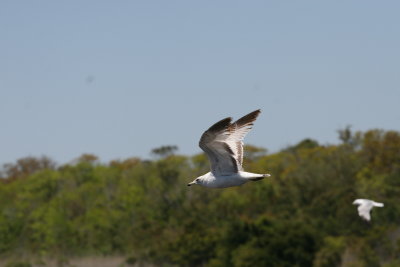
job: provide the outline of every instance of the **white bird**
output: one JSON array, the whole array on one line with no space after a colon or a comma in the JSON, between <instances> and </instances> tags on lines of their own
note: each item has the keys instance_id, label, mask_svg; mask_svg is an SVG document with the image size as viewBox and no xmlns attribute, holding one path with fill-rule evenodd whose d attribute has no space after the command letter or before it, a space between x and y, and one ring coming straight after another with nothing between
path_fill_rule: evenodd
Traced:
<instances>
[{"instance_id":1,"label":"white bird","mask_svg":"<svg viewBox=\"0 0 400 267\"><path fill-rule=\"evenodd\" d=\"M366 220L366 221L370 221L371 220L370 213L373 207L383 207L384 205L383 203L379 203L371 200L365 199L356 199L353 203L353 205L358 205L358 212L359 216Z\"/></svg>"},{"instance_id":2,"label":"white bird","mask_svg":"<svg viewBox=\"0 0 400 267\"><path fill-rule=\"evenodd\" d=\"M211 166L211 171L193 180L188 186L195 185L195 184L213 188L223 188L241 185L249 181L257 181L270 176L270 174L261 174L246 172L242 169L243 157L243 140L245 136L251 129L255 120L261 111L257 110L244 116L235 122L231 124L232 118L225 118L211 126L208 130L204 132L200 139L199 146L208 156Z\"/></svg>"}]
</instances>

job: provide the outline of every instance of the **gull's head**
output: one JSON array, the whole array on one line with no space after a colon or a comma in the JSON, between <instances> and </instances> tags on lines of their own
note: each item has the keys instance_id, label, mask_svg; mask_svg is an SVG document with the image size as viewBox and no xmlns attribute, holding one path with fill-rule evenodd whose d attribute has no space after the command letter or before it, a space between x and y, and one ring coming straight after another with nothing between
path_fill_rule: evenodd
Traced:
<instances>
[{"instance_id":1,"label":"gull's head","mask_svg":"<svg viewBox=\"0 0 400 267\"><path fill-rule=\"evenodd\" d=\"M201 185L203 183L202 176L199 177L195 179L191 182L186 185L188 186L194 185L198 184L196 185Z\"/></svg>"},{"instance_id":2,"label":"gull's head","mask_svg":"<svg viewBox=\"0 0 400 267\"><path fill-rule=\"evenodd\" d=\"M363 201L361 199L358 199L354 200L355 201L351 204L356 205L361 205Z\"/></svg>"}]
</instances>

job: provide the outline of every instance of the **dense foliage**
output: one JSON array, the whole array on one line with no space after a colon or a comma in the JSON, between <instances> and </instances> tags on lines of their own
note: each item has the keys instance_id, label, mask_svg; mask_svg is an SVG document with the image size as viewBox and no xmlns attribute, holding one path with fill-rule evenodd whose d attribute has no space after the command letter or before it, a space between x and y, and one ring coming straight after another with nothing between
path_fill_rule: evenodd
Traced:
<instances>
[{"instance_id":1,"label":"dense foliage","mask_svg":"<svg viewBox=\"0 0 400 267\"><path fill-rule=\"evenodd\" d=\"M270 178L257 182L251 182L240 187L224 189L209 189L196 186L186 187L187 182L209 170L208 159L202 154L191 157L175 155L165 147L153 161L146 161L136 158L102 164L94 155L84 155L75 162L58 167L48 158L28 158L4 166L0 186L0 254L9 257L29 254L44 257L98 255L125 255L129 263L135 261L174 266L385 266L400 266L400 136L399 132L374 130L353 134L347 129L340 132L341 145L320 145L309 138L278 153L267 154L265 149L250 147L246 150L245 167L249 171L273 174ZM352 201L356 198L367 198L385 203L385 207L373 209L371 224L361 220Z\"/></svg>"}]
</instances>

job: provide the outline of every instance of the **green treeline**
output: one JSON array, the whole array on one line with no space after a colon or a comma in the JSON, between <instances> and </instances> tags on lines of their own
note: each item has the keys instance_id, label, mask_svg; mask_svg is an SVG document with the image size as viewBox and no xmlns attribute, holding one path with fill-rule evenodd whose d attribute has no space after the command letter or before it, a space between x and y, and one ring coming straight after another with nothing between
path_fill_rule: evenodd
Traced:
<instances>
[{"instance_id":1,"label":"green treeline","mask_svg":"<svg viewBox=\"0 0 400 267\"><path fill-rule=\"evenodd\" d=\"M124 255L129 263L137 262L150 263L160 266L344 266L400 266L400 132L375 130L353 133L346 129L339 132L341 145L321 145L309 139L274 154L267 154L265 149L250 146L246 147L245 169L253 172L273 174L270 178L246 184L240 187L223 189L208 189L197 186L187 187L187 183L209 170L208 159L202 154L191 157L168 153L168 147L152 151L159 156L149 162L135 158L102 164L92 155L84 155L72 164L57 166L48 158L24 158L13 164L4 165L0 185L0 256L11 257L28 254L45 257L65 257L93 255ZM356 206L351 205L355 198L366 198L385 203L385 207L373 209L371 223L364 222L358 215Z\"/></svg>"}]
</instances>

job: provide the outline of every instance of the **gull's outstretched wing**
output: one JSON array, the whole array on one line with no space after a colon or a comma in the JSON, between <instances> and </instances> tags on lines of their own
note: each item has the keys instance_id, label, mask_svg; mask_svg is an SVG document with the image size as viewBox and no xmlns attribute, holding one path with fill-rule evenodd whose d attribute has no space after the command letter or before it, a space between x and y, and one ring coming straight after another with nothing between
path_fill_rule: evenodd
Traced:
<instances>
[{"instance_id":1,"label":"gull's outstretched wing","mask_svg":"<svg viewBox=\"0 0 400 267\"><path fill-rule=\"evenodd\" d=\"M373 201L373 206L376 207L384 207L384 204L382 203L377 202Z\"/></svg>"},{"instance_id":2,"label":"gull's outstretched wing","mask_svg":"<svg viewBox=\"0 0 400 267\"><path fill-rule=\"evenodd\" d=\"M214 175L228 175L242 170L243 154L243 140L245 136L251 129L255 120L261 111L257 110L246 115L235 122L231 124L232 118L228 117L216 123L203 133L200 139L199 146L207 155L211 164L211 170Z\"/></svg>"},{"instance_id":3,"label":"gull's outstretched wing","mask_svg":"<svg viewBox=\"0 0 400 267\"><path fill-rule=\"evenodd\" d=\"M358 206L358 210L359 216L368 221L370 221L371 217L370 216L370 212L372 208L372 203L366 202L362 202L364 203Z\"/></svg>"}]
</instances>

